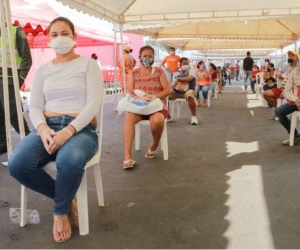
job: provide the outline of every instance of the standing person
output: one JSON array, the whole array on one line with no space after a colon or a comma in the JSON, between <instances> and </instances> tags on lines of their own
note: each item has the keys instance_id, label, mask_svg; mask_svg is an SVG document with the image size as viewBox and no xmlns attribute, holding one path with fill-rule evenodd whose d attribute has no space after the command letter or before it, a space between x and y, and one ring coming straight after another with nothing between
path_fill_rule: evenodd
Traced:
<instances>
[{"instance_id":1,"label":"standing person","mask_svg":"<svg viewBox=\"0 0 300 250\"><path fill-rule=\"evenodd\" d=\"M16 59L18 71L19 82L20 89L31 67L32 63L30 48L27 39L26 35L21 27L13 25L12 29L14 42L16 47ZM8 81L9 100L10 114L10 123L18 133L20 133L19 126L17 109L15 95L14 85L12 71L12 63L9 48L9 40L6 41L7 53ZM0 39L0 155L7 152L6 131L5 124L4 101L2 67L2 43ZM28 125L25 119L24 120L25 133L27 136L30 132ZM8 33L7 28L4 33ZM0 38L2 33L0 29Z\"/></svg>"},{"instance_id":2,"label":"standing person","mask_svg":"<svg viewBox=\"0 0 300 250\"><path fill-rule=\"evenodd\" d=\"M239 81L239 77L240 69L239 61L238 59L235 65L235 69L236 73L235 71L236 75L236 81Z\"/></svg>"},{"instance_id":3,"label":"standing person","mask_svg":"<svg viewBox=\"0 0 300 250\"><path fill-rule=\"evenodd\" d=\"M250 51L248 51L246 55L248 55L244 58L243 62L244 78L244 83L245 91L247 91L247 81L248 77L250 80L250 77L252 70L254 62L254 60L252 59Z\"/></svg>"},{"instance_id":4,"label":"standing person","mask_svg":"<svg viewBox=\"0 0 300 250\"><path fill-rule=\"evenodd\" d=\"M123 66L123 61L124 59L125 75L125 82L127 85L128 76L129 72L133 69L134 65L134 62L131 56L129 55L131 48L127 46L123 50L123 55L120 59L118 64L119 72L119 79L121 87L122 92L124 95L124 89Z\"/></svg>"},{"instance_id":5,"label":"standing person","mask_svg":"<svg viewBox=\"0 0 300 250\"><path fill-rule=\"evenodd\" d=\"M228 65L226 71L228 82L230 86L231 84L231 72L230 65Z\"/></svg>"},{"instance_id":6,"label":"standing person","mask_svg":"<svg viewBox=\"0 0 300 250\"><path fill-rule=\"evenodd\" d=\"M180 58L179 56L175 54L175 48L173 47L171 47L169 51L169 55L164 58L161 64L161 66L165 71L169 84L171 85L173 81L173 74L178 71L179 67Z\"/></svg>"},{"instance_id":7,"label":"standing person","mask_svg":"<svg viewBox=\"0 0 300 250\"><path fill-rule=\"evenodd\" d=\"M78 216L77 205L74 197L80 185L86 164L94 155L97 151L98 145L98 139L95 130L97 123L96 116L100 107L103 90L103 82L101 73L95 60L75 54L74 47L76 43L76 36L73 23L69 19L62 17L58 17L51 22L48 29L49 45L56 53L56 57L38 68L33 81L31 92L30 118L35 129L18 144L9 159L8 166L11 175L23 185L54 200L53 213L53 237L56 242L62 242L71 238L71 226L78 227ZM42 167L50 161L55 161L57 166L56 181L51 177Z\"/></svg>"},{"instance_id":8,"label":"standing person","mask_svg":"<svg viewBox=\"0 0 300 250\"><path fill-rule=\"evenodd\" d=\"M132 156L131 150L134 137L135 124L142 120L149 120L153 139L145 155L147 159L155 157L156 151L164 128L165 120L168 116L166 98L172 91L165 74L161 68L152 66L154 62L154 49L149 46L145 46L140 49L139 56L141 64L140 68L137 68L129 72L128 81L128 93L135 97L134 90L138 89L148 93L143 97L145 101L150 102L156 98L160 98L164 104L162 110L149 115L141 115L129 112L126 115L124 123L124 128L123 132L124 136L124 155L125 159L123 163L123 169L133 168L135 161Z\"/></svg>"},{"instance_id":9,"label":"standing person","mask_svg":"<svg viewBox=\"0 0 300 250\"><path fill-rule=\"evenodd\" d=\"M130 49L130 53L129 54L130 56L133 60L133 69L136 65L136 61L133 54L132 55L133 49Z\"/></svg>"},{"instance_id":10,"label":"standing person","mask_svg":"<svg viewBox=\"0 0 300 250\"><path fill-rule=\"evenodd\" d=\"M180 94L173 91L169 98L170 100L174 100L178 98L185 98L189 105L192 117L191 118L191 125L196 125L198 124L198 120L196 116L196 105L194 99L195 101L195 85L196 79L195 72L193 69L189 69L189 62L188 58L182 57L180 60L180 70L174 74L173 78L173 82L171 86L173 90L174 89L176 84L183 82L188 82L189 87L187 91L183 94Z\"/></svg>"}]
</instances>

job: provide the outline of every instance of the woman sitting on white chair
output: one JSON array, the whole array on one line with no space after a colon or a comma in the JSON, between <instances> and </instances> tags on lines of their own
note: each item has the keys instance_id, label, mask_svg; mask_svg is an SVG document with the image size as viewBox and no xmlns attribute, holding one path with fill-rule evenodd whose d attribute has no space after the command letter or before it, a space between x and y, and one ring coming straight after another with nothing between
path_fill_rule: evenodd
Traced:
<instances>
[{"instance_id":1,"label":"woman sitting on white chair","mask_svg":"<svg viewBox=\"0 0 300 250\"><path fill-rule=\"evenodd\" d=\"M23 185L54 200L53 211L54 215L53 234L55 242L62 242L71 238L71 226L78 227L77 205L74 198L81 183L86 163L97 153L98 139L95 129L97 125L96 115L100 108L102 94L104 90L102 76L96 61L92 59L75 54L74 47L76 43L76 36L73 23L69 19L62 17L58 17L51 22L48 29L49 39L49 46L55 50L56 57L38 68L35 75L31 90L30 118L35 129L18 144L9 159L8 166L11 175ZM51 161L56 161L57 173L55 180L42 168Z\"/></svg>"},{"instance_id":2,"label":"woman sitting on white chair","mask_svg":"<svg viewBox=\"0 0 300 250\"><path fill-rule=\"evenodd\" d=\"M199 106L207 107L207 103L208 93L210 89L211 80L211 76L209 72L209 71L206 70L205 62L204 61L200 61L197 65L197 71L195 72L197 77L196 97L196 104L197 108ZM200 100L200 91L202 91L203 98L203 102L201 105Z\"/></svg>"},{"instance_id":3,"label":"woman sitting on white chair","mask_svg":"<svg viewBox=\"0 0 300 250\"><path fill-rule=\"evenodd\" d=\"M267 67L267 69L264 73L264 79L265 83L263 87L263 90L266 91L273 88L277 88L276 77L276 75L274 65L273 63L269 63Z\"/></svg>"},{"instance_id":4,"label":"woman sitting on white chair","mask_svg":"<svg viewBox=\"0 0 300 250\"><path fill-rule=\"evenodd\" d=\"M140 68L137 68L129 72L127 86L127 92L135 97L134 90L137 89L141 90L147 93L144 97L145 100L150 102L156 98L160 98L164 104L163 110L149 115L141 115L133 113L127 113L124 122L124 141L125 159L123 165L123 169L133 168L135 161L133 158L131 152L135 131L135 124L142 120L149 119L150 123L153 140L145 155L145 158L152 158L154 157L164 128L165 120L168 116L168 112L166 98L172 92L170 85L164 72L160 67L152 67L154 60L154 49L150 46L145 46L140 49L139 56L141 64Z\"/></svg>"}]
</instances>

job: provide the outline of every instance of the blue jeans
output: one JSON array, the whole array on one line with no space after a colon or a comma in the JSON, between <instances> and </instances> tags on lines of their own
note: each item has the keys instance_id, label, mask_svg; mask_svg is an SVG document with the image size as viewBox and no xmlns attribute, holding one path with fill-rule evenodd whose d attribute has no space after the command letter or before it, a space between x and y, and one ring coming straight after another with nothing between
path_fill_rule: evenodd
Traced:
<instances>
[{"instance_id":1,"label":"blue jeans","mask_svg":"<svg viewBox=\"0 0 300 250\"><path fill-rule=\"evenodd\" d=\"M202 86L197 86L196 89L196 100L199 101L200 99L199 92L202 91L203 96L204 100L207 100L208 94L209 89L210 91L210 85L206 86L200 85Z\"/></svg>"},{"instance_id":2,"label":"blue jeans","mask_svg":"<svg viewBox=\"0 0 300 250\"><path fill-rule=\"evenodd\" d=\"M246 91L247 89L247 79L249 78L250 81L250 76L252 71L246 71L245 69L244 74L244 86Z\"/></svg>"},{"instance_id":3,"label":"blue jeans","mask_svg":"<svg viewBox=\"0 0 300 250\"><path fill-rule=\"evenodd\" d=\"M98 146L98 141L94 126L90 124L72 137L60 148L52 155L48 154L44 147L40 137L35 129L17 145L8 161L8 166L10 174L23 185L56 201L53 210L54 214L61 215L69 213L70 205L80 185L86 164L96 153ZM62 116L60 117L51 117L46 119L48 126L56 131L58 131L67 126L74 118L69 116ZM56 161L57 169L56 180L53 179L42 167L50 161Z\"/></svg>"},{"instance_id":4,"label":"blue jeans","mask_svg":"<svg viewBox=\"0 0 300 250\"><path fill-rule=\"evenodd\" d=\"M168 70L166 70L165 73L168 80L169 84L172 84L173 80L173 72Z\"/></svg>"},{"instance_id":5,"label":"blue jeans","mask_svg":"<svg viewBox=\"0 0 300 250\"><path fill-rule=\"evenodd\" d=\"M239 71L236 71L236 80L238 80L239 76Z\"/></svg>"},{"instance_id":6,"label":"blue jeans","mask_svg":"<svg viewBox=\"0 0 300 250\"><path fill-rule=\"evenodd\" d=\"M216 96L215 95L215 89L217 85L217 82L215 81L213 82L212 82L210 86L212 87L210 87L212 91L212 97Z\"/></svg>"},{"instance_id":7,"label":"blue jeans","mask_svg":"<svg viewBox=\"0 0 300 250\"><path fill-rule=\"evenodd\" d=\"M277 88L277 83L276 85L275 83L273 87L269 87L266 83L263 87L264 92L265 91L269 90L273 88Z\"/></svg>"},{"instance_id":8,"label":"blue jeans","mask_svg":"<svg viewBox=\"0 0 300 250\"><path fill-rule=\"evenodd\" d=\"M286 116L288 115L294 112L294 111L298 111L298 109L296 105L293 105L286 104L282 105L275 110L275 114L279 119L280 122L287 131L289 135L290 133L291 122L290 119ZM295 136L299 134L298 133L296 129L295 130Z\"/></svg>"},{"instance_id":9,"label":"blue jeans","mask_svg":"<svg viewBox=\"0 0 300 250\"><path fill-rule=\"evenodd\" d=\"M250 80L251 88L254 93L255 89L255 85L256 81L255 80L251 81L253 80Z\"/></svg>"}]
</instances>

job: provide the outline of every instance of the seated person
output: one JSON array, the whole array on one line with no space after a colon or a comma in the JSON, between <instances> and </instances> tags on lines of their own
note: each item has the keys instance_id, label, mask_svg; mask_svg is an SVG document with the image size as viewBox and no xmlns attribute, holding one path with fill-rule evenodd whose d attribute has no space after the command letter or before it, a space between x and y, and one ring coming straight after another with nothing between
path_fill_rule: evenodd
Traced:
<instances>
[{"instance_id":1,"label":"seated person","mask_svg":"<svg viewBox=\"0 0 300 250\"><path fill-rule=\"evenodd\" d=\"M210 63L209 66L209 72L211 76L211 84L210 86L212 91L212 95L211 98L214 98L215 94L215 89L217 85L218 77L217 67L212 63ZM228 76L228 80L230 77L231 76ZM229 82L230 84L230 79Z\"/></svg>"},{"instance_id":2,"label":"seated person","mask_svg":"<svg viewBox=\"0 0 300 250\"><path fill-rule=\"evenodd\" d=\"M251 73L250 78L251 88L254 94L255 93L256 93L254 86L256 82L256 74L261 72L261 71L257 65L253 65L253 71ZM260 82L256 83L259 84L260 84Z\"/></svg>"},{"instance_id":3,"label":"seated person","mask_svg":"<svg viewBox=\"0 0 300 250\"><path fill-rule=\"evenodd\" d=\"M191 69L188 69L189 65L189 61L187 58L183 57L180 60L180 68L178 72L174 73L173 77L173 81L171 85L173 91L169 98L170 100L174 100L178 98L185 98L188 102L190 110L192 115L191 119L191 123L192 125L196 125L198 124L198 120L196 116L196 106L194 101L195 97L195 71ZM184 93L176 93L176 89L174 92L174 90L176 84L180 84L182 82L188 82L188 90ZM183 76L182 75L184 76L179 78L179 76Z\"/></svg>"},{"instance_id":4,"label":"seated person","mask_svg":"<svg viewBox=\"0 0 300 250\"><path fill-rule=\"evenodd\" d=\"M221 90L223 90L222 88L223 76L222 71L220 66L219 65L217 69L218 79L218 86L219 90L218 93L221 94L222 94Z\"/></svg>"},{"instance_id":5,"label":"seated person","mask_svg":"<svg viewBox=\"0 0 300 250\"><path fill-rule=\"evenodd\" d=\"M264 79L265 85L264 83L263 90L265 91L273 88L277 88L276 79L274 64L272 63L268 63L267 69L268 70L264 71Z\"/></svg>"},{"instance_id":6,"label":"seated person","mask_svg":"<svg viewBox=\"0 0 300 250\"><path fill-rule=\"evenodd\" d=\"M75 53L76 35L73 24L68 18L58 17L51 22L48 29L49 45L57 53L54 59L40 66L36 71L31 90L30 119L35 129L17 145L9 159L8 166L10 174L24 186L48 197L54 201L53 212L53 237L56 242L61 242L71 239L71 226L78 227L78 218L77 205L74 197L80 185L86 163L96 154L98 147L98 139L95 129L97 125L96 116L100 107L103 90L103 83L102 76L96 61L79 55ZM54 160L57 166L56 180L41 167Z\"/></svg>"},{"instance_id":7,"label":"seated person","mask_svg":"<svg viewBox=\"0 0 300 250\"><path fill-rule=\"evenodd\" d=\"M124 122L124 149L125 159L123 165L123 169L133 168L135 162L131 152L135 131L135 124L144 119L150 120L150 123L153 140L145 155L145 158L154 158L164 128L165 120L168 116L166 97L170 95L171 91L171 87L163 70L158 67L152 67L154 60L154 49L150 46L145 46L140 49L139 58L141 64L140 68L134 69L128 73L127 92L133 96L136 96L133 91L136 89L142 90L148 94L144 96L145 101L151 101L156 98L160 98L164 104L163 110L146 116L128 112L126 115Z\"/></svg>"},{"instance_id":8,"label":"seated person","mask_svg":"<svg viewBox=\"0 0 300 250\"><path fill-rule=\"evenodd\" d=\"M273 88L264 92L263 96L270 106L277 108L277 99L281 98L282 100L283 98L282 92L285 86L284 86L290 72L297 66L299 61L298 54L296 51L288 51L288 64L283 68L282 72L278 72L278 80L279 78L278 84L278 88Z\"/></svg>"},{"instance_id":9,"label":"seated person","mask_svg":"<svg viewBox=\"0 0 300 250\"><path fill-rule=\"evenodd\" d=\"M196 98L196 106L201 106L199 92L202 91L204 101L203 99L202 107L207 107L207 101L208 93L210 89L211 80L211 76L209 72L206 69L206 67L204 61L200 61L197 66L196 77L197 77Z\"/></svg>"},{"instance_id":10,"label":"seated person","mask_svg":"<svg viewBox=\"0 0 300 250\"><path fill-rule=\"evenodd\" d=\"M283 96L287 99L287 103L282 105L275 110L275 114L279 119L279 121L289 134L290 134L291 122L289 118L287 116L295 111L300 111L300 66L297 66L296 68L291 71L285 85L285 88L283 92ZM297 144L300 140L300 136L297 130L295 129L294 139L294 143ZM284 145L289 145L289 139L282 141L283 146Z\"/></svg>"}]
</instances>

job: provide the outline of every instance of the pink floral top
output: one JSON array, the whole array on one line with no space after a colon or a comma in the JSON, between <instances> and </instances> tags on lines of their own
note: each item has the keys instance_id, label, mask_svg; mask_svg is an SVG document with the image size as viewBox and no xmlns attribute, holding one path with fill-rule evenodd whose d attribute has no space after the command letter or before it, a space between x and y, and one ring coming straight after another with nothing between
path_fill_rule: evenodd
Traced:
<instances>
[{"instance_id":1,"label":"pink floral top","mask_svg":"<svg viewBox=\"0 0 300 250\"><path fill-rule=\"evenodd\" d=\"M162 91L162 86L160 82L160 77L163 72L162 68L157 67L153 67L152 73L150 77L145 78L140 76L140 68L134 69L133 71L134 89L142 90L143 91L149 94L154 95ZM166 98L162 99L161 99L164 105L164 109L166 109L167 111Z\"/></svg>"}]
</instances>

